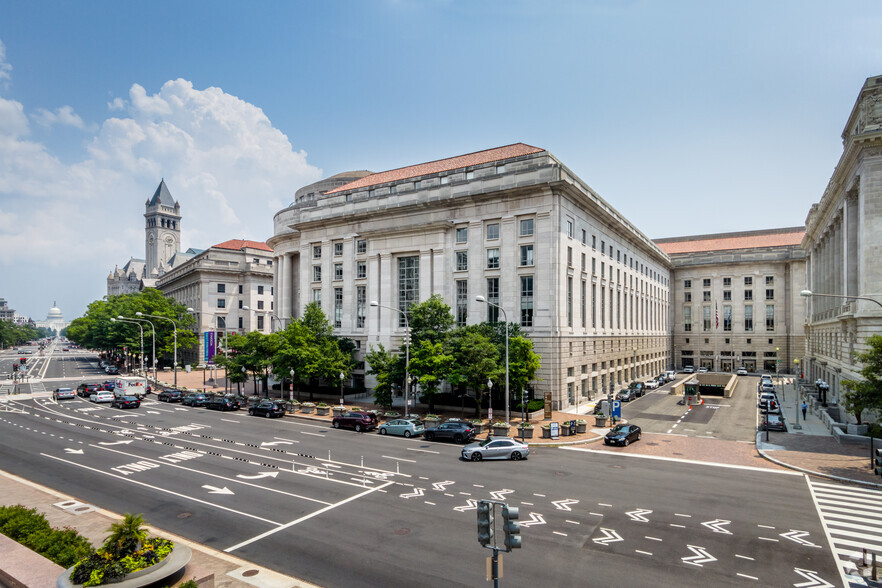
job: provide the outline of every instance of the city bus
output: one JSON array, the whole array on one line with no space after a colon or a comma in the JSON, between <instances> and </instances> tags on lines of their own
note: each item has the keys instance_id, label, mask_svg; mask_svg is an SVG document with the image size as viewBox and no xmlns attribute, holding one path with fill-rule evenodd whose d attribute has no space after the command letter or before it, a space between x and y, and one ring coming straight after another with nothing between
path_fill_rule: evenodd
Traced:
<instances>
[{"instance_id":1,"label":"city bus","mask_svg":"<svg viewBox=\"0 0 882 588\"><path fill-rule=\"evenodd\" d=\"M119 377L114 380L114 388L113 392L115 397L124 396L135 396L142 399L147 393L147 381L145 378L129 377Z\"/></svg>"}]
</instances>

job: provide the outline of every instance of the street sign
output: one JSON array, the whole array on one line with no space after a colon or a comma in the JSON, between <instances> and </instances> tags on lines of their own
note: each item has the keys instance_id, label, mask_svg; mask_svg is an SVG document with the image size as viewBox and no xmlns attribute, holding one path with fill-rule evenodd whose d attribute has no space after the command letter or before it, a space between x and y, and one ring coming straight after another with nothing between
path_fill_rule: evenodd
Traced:
<instances>
[{"instance_id":1,"label":"street sign","mask_svg":"<svg viewBox=\"0 0 882 588\"><path fill-rule=\"evenodd\" d=\"M559 427L559 423L557 422L551 422L550 425L550 437L553 439L558 439L559 437L560 432Z\"/></svg>"},{"instance_id":2,"label":"street sign","mask_svg":"<svg viewBox=\"0 0 882 588\"><path fill-rule=\"evenodd\" d=\"M613 400L612 403L611 416L621 419L621 400Z\"/></svg>"}]
</instances>

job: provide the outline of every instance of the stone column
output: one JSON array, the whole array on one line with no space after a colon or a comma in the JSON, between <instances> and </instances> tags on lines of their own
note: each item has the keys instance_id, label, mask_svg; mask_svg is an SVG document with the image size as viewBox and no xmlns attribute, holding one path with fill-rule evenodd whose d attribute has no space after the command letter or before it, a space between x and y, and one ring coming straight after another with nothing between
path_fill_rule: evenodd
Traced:
<instances>
[{"instance_id":1,"label":"stone column","mask_svg":"<svg viewBox=\"0 0 882 588\"><path fill-rule=\"evenodd\" d=\"M282 256L282 263L280 283L281 293L281 312L280 317L283 319L289 319L293 316L292 311L292 291L293 287L292 274L292 258L291 254L286 254Z\"/></svg>"}]
</instances>

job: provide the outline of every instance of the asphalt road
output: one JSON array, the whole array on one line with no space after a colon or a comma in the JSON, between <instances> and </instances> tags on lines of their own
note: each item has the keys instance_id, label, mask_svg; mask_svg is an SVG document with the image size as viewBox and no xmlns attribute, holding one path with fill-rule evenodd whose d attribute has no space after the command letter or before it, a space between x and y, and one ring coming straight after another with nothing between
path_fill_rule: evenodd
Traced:
<instances>
[{"instance_id":1,"label":"asphalt road","mask_svg":"<svg viewBox=\"0 0 882 588\"><path fill-rule=\"evenodd\" d=\"M475 499L497 497L521 508L524 548L504 556L502 585L615 585L626 579L630 585L810 585L813 577L837 586L839 576L804 477L787 473L728 468L552 448L536 449L527 462L460 462L458 446L335 430L313 421L253 418L242 411L223 413L146 401L140 409L124 411L78 399L56 403L48 398L9 401L0 416L0 467L113 511L142 513L151 524L290 575L325 586L425 585L483 585L486 550L477 543Z\"/></svg>"}]
</instances>

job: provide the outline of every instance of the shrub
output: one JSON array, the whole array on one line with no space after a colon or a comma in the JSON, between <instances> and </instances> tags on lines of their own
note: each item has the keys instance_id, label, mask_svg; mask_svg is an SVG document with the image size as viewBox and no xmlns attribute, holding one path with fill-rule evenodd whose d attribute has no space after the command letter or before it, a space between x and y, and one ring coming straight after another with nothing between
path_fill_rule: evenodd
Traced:
<instances>
[{"instance_id":1,"label":"shrub","mask_svg":"<svg viewBox=\"0 0 882 588\"><path fill-rule=\"evenodd\" d=\"M526 412L533 412L544 409L544 399L537 399L535 400L528 401L527 405ZM518 403L514 409L518 411L522 410L522 403Z\"/></svg>"},{"instance_id":2,"label":"shrub","mask_svg":"<svg viewBox=\"0 0 882 588\"><path fill-rule=\"evenodd\" d=\"M196 583L195 578L186 581L180 584L178 588L198 588L198 584Z\"/></svg>"},{"instance_id":3,"label":"shrub","mask_svg":"<svg viewBox=\"0 0 882 588\"><path fill-rule=\"evenodd\" d=\"M155 537L146 540L138 551L121 558L114 558L112 553L102 548L77 563L71 573L70 580L76 584L82 584L86 586L93 586L119 579L132 572L152 566L166 557L171 551L174 545L171 541Z\"/></svg>"},{"instance_id":4,"label":"shrub","mask_svg":"<svg viewBox=\"0 0 882 588\"><path fill-rule=\"evenodd\" d=\"M92 547L89 541L70 528L54 529L50 527L44 515L33 509L28 509L21 505L0 507L0 532L26 547L59 565L66 568L92 553Z\"/></svg>"}]
</instances>

